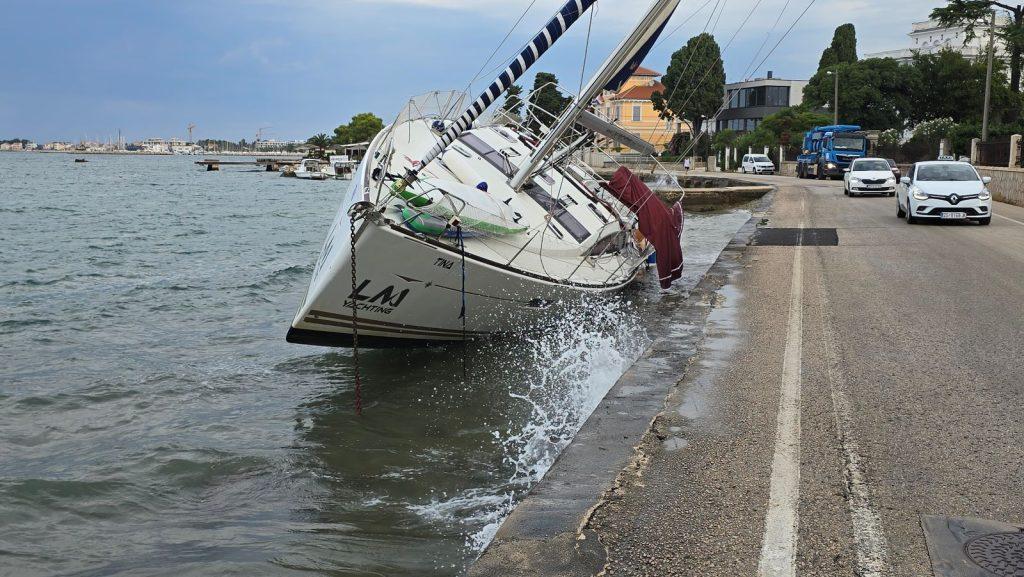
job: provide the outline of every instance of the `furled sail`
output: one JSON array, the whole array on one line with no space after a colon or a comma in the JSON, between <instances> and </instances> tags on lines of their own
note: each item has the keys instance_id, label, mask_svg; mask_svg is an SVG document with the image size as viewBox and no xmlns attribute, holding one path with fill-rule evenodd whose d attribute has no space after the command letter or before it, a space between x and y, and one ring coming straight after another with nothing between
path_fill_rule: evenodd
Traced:
<instances>
[{"instance_id":1,"label":"furled sail","mask_svg":"<svg viewBox=\"0 0 1024 577\"><path fill-rule=\"evenodd\" d=\"M551 129L528 160L524 163L510 181L510 186L514 189L519 189L556 145L567 130L571 128L601 90L618 88L636 69L654 44L681 0L655 0L642 19L605 62L578 97L570 105Z\"/></svg>"}]
</instances>

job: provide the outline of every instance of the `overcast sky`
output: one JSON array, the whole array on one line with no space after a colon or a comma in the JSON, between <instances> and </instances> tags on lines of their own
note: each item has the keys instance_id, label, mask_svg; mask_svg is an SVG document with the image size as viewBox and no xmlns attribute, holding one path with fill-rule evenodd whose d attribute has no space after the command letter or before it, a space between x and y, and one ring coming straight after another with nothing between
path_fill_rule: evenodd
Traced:
<instances>
[{"instance_id":1,"label":"overcast sky","mask_svg":"<svg viewBox=\"0 0 1024 577\"><path fill-rule=\"evenodd\" d=\"M120 128L128 139L184 137L188 123L196 123L195 138L253 139L261 126L266 138L297 139L329 131L358 112L371 111L389 121L409 97L434 89L464 88L531 2L532 6L487 70L506 63L565 0L3 0L0 58L0 139L19 137L40 141L114 138ZM661 41L644 64L663 73L671 53L704 28L712 29L722 49L729 82L773 70L777 77L806 79L812 72L835 27L848 21L856 24L860 53L905 47L911 22L923 20L942 0L871 0L817 1L762 67L752 72L747 69L767 37L767 52L808 4L802 0L683 0ZM591 73L620 40L650 0L599 0L594 17L586 70ZM564 86L578 88L587 35L587 21L575 26L530 72L555 72ZM493 73L476 82L474 91L487 86ZM779 14L785 8L776 30L768 36ZM710 18L716 4L722 15Z\"/></svg>"}]
</instances>

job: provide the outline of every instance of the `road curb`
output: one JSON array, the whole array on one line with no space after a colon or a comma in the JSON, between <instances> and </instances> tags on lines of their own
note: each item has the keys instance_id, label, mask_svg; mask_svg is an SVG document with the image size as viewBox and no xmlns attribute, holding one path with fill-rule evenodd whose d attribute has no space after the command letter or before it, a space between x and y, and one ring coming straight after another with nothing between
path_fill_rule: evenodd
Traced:
<instances>
[{"instance_id":1,"label":"road curb","mask_svg":"<svg viewBox=\"0 0 1024 577\"><path fill-rule=\"evenodd\" d=\"M664 408L665 399L685 376L691 362L699 353L704 337L707 316L715 306L717 293L740 268L739 263L766 211L772 206L776 189L772 188L755 206L751 217L734 236L689 296L688 300L660 322L654 332L659 335L648 349L616 382L545 476L516 507L499 529L494 539L467 572L472 577L557 576L589 576L602 571L606 561L605 548L586 524L614 488L622 470L640 466L636 449L651 430L656 417Z\"/></svg>"}]
</instances>

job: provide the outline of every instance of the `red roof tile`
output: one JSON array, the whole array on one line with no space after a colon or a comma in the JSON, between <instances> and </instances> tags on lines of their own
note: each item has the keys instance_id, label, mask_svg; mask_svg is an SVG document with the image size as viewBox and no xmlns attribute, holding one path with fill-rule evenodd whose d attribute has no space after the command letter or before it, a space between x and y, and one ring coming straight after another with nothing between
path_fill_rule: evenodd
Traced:
<instances>
[{"instance_id":1,"label":"red roof tile","mask_svg":"<svg viewBox=\"0 0 1024 577\"><path fill-rule=\"evenodd\" d=\"M664 92L666 87L657 81L654 85L648 86L635 86L629 89L611 96L609 100L649 100L654 92Z\"/></svg>"},{"instance_id":2,"label":"red roof tile","mask_svg":"<svg viewBox=\"0 0 1024 577\"><path fill-rule=\"evenodd\" d=\"M662 73L640 66L636 70L632 76L641 76L658 77L662 76Z\"/></svg>"}]
</instances>

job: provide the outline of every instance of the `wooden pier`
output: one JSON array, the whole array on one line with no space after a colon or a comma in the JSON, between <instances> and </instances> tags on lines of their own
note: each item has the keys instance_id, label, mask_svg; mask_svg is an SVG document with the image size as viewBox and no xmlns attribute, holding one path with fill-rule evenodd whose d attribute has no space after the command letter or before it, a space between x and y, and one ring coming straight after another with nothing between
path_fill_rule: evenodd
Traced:
<instances>
[{"instance_id":1,"label":"wooden pier","mask_svg":"<svg viewBox=\"0 0 1024 577\"><path fill-rule=\"evenodd\" d=\"M207 171L218 171L222 165L264 166L266 171L271 172L278 172L282 166L289 165L296 165L301 161L301 157L282 157L280 158L258 158L255 160L232 160L206 159L194 162L196 165L205 166Z\"/></svg>"}]
</instances>

